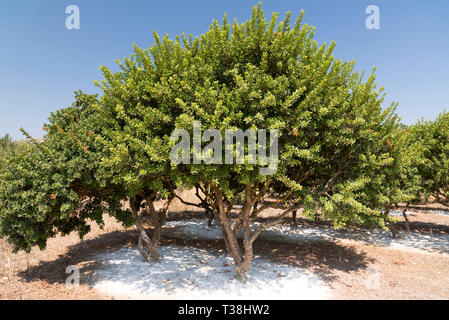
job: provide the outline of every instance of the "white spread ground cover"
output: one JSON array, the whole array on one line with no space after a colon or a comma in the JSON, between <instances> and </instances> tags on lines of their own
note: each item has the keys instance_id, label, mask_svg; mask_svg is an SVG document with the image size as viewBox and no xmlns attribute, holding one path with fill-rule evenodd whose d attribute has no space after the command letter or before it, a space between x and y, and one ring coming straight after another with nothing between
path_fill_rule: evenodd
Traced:
<instances>
[{"instance_id":1,"label":"white spread ground cover","mask_svg":"<svg viewBox=\"0 0 449 320\"><path fill-rule=\"evenodd\" d=\"M234 299L250 300L271 299L329 299L329 290L316 275L306 273L303 269L291 266L276 264L260 257L255 259L252 264L248 283L243 283L235 279L234 267L225 253L192 247L182 247L170 244L160 247L160 253L162 258L160 263L151 263L145 262L136 248L123 248L100 255L96 257L103 265L95 271L94 282L94 287L101 292L116 298L151 299Z\"/></svg>"},{"instance_id":2,"label":"white spread ground cover","mask_svg":"<svg viewBox=\"0 0 449 320\"><path fill-rule=\"evenodd\" d=\"M191 247L183 247L171 244L159 248L162 259L160 263L151 263L145 262L136 248L123 248L102 254L95 258L103 265L96 270L93 279L94 287L100 291L116 298L149 299L244 299L248 300L269 299L326 299L330 297L329 289L317 276L297 267L278 264L257 256L253 261L249 275L250 280L246 284L236 280L232 261L225 252ZM385 246L400 250L417 250L423 252L436 252L449 254L449 234L412 233L406 236L402 234L401 238L393 239L388 231L376 229L344 229L336 230L328 226L299 227L296 232L289 225L283 224L271 227L260 234L260 238L280 242L290 242L299 243L309 241L360 241L372 244ZM205 220L189 220L185 221L171 221L162 229L166 236L193 239L222 239L221 229L217 226L208 227ZM253 230L261 225L256 221L252 226Z\"/></svg>"}]
</instances>

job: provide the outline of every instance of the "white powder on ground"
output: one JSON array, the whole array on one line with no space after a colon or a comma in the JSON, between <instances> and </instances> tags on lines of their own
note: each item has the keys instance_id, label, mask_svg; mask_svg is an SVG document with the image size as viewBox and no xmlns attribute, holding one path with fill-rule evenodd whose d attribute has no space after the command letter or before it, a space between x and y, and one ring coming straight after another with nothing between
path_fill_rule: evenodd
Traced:
<instances>
[{"instance_id":1,"label":"white powder on ground","mask_svg":"<svg viewBox=\"0 0 449 320\"><path fill-rule=\"evenodd\" d=\"M307 274L304 269L292 266L276 264L265 259L256 257L252 263L248 283L243 283L235 278L234 266L229 264L230 260L225 253L213 252L203 249L191 247L182 247L174 245L166 245L159 248L162 259L159 264L145 262L136 248L123 248L99 255L96 259L102 262L102 267L96 270L93 279L94 288L105 294L118 298L151 299L229 299L250 300L273 299L329 299L329 290L317 276Z\"/></svg>"},{"instance_id":2,"label":"white powder on ground","mask_svg":"<svg viewBox=\"0 0 449 320\"><path fill-rule=\"evenodd\" d=\"M97 259L102 262L102 267L96 270L93 282L96 289L115 298L150 299L238 299L249 300L272 299L330 299L329 290L316 275L307 274L305 270L297 267L277 264L256 256L251 266L248 283L243 283L235 279L234 267L226 253L191 247L182 247L174 245L166 245L159 248L162 259L160 263L151 263L145 262L136 248L124 248L99 255ZM286 224L271 227L261 233L260 238L272 241L300 243L306 241L359 241L400 250L412 250L424 253L449 253L449 234L431 234L414 232L395 240L386 230L344 229L336 230L327 226L300 228L296 231ZM193 239L222 239L221 227L216 226L208 227L206 221L201 220L169 221L162 231L166 236ZM252 224L253 230L261 225L257 222Z\"/></svg>"}]
</instances>

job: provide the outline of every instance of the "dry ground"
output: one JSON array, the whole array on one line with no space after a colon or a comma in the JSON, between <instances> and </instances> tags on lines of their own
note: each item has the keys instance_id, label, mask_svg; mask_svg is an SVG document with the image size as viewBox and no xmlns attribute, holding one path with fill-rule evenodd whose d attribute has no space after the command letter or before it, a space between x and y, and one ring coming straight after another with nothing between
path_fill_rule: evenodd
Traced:
<instances>
[{"instance_id":1,"label":"dry ground","mask_svg":"<svg viewBox=\"0 0 449 320\"><path fill-rule=\"evenodd\" d=\"M49 240L46 250L42 251L34 249L28 254L21 252L15 254L11 252L11 246L0 238L0 299L100 299L105 298L97 293L87 284L82 282L85 277L81 276L80 288L68 289L65 284L65 279L70 275L66 273L66 267L70 265L79 265L84 273L88 272L89 265L95 263L89 259L95 252L103 252L112 248L132 244L133 236L112 218L106 218L106 226L102 231L94 224L91 231L81 242L76 232L64 237L60 236Z\"/></svg>"},{"instance_id":2,"label":"dry ground","mask_svg":"<svg viewBox=\"0 0 449 320\"><path fill-rule=\"evenodd\" d=\"M328 242L324 241L293 244L285 243L280 244L267 241L258 241L255 245L255 252L274 260L299 266L320 275L331 289L334 298L339 299L449 299L449 254L437 253L424 253L404 251L353 241ZM12 254L10 246L0 239L0 299L111 299L101 295L91 288L88 281L90 272L96 268L96 262L92 258L95 254L121 247L136 245L136 235L133 229L125 229L112 218L106 218L106 226L102 231L94 224L91 233L81 242L76 234L51 239L46 250L42 251L35 249L29 254L20 253ZM410 218L412 228L415 232L432 233L438 232L449 233L449 216L422 212ZM162 243L175 243L179 245L220 248L224 249L221 241L211 240L197 241L174 239L164 239ZM81 271L81 283L78 289L68 289L65 284L68 275L65 271L68 265L78 265ZM378 288L367 288L367 280L374 274L379 276ZM312 223L300 218L298 228L305 228ZM200 213L192 213L184 215L174 215L178 218L186 216L203 217ZM178 203L174 203L174 212L185 208ZM403 224L399 223L399 227L403 229Z\"/></svg>"}]
</instances>

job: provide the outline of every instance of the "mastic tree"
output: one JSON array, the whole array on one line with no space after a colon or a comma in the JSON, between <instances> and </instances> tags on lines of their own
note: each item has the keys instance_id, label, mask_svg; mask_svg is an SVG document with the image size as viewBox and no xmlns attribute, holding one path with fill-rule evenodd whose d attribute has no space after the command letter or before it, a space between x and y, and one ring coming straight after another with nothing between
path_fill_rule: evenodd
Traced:
<instances>
[{"instance_id":1,"label":"mastic tree","mask_svg":"<svg viewBox=\"0 0 449 320\"><path fill-rule=\"evenodd\" d=\"M408 234L410 231L410 227L406 212L410 204L418 203L422 200L423 189L421 185L421 179L418 171L418 167L423 161L423 150L422 145L414 140L407 126L402 125L394 127L394 130L388 130L389 134L384 139L380 139L378 147L383 148L382 144L388 147L388 151L383 160L377 164L372 163L368 168L367 173L371 180L362 188L356 191L364 198L360 200L367 206L381 209L379 213L382 218L378 223L383 227L388 227L395 238L398 234L395 224L395 219L390 215L393 209L398 209L400 204L405 204L402 213L405 219L406 229ZM373 154L378 154L383 151L379 150Z\"/></svg>"},{"instance_id":2,"label":"mastic tree","mask_svg":"<svg viewBox=\"0 0 449 320\"><path fill-rule=\"evenodd\" d=\"M337 227L355 223L385 225L385 206L399 200L396 181L385 196L382 183L401 160L392 149L400 124L395 114L395 104L383 110L383 89L376 86L374 73L366 77L354 70L354 62L337 60L333 55L335 43L318 45L313 39L315 28L302 23L303 12L292 25L290 12L279 24L277 12L267 22L260 5L253 9L251 20L240 24L235 20L231 25L225 17L222 24L214 21L207 32L198 37L181 35L172 40L167 36L161 39L155 32L155 43L148 51L134 47L134 54L120 62L120 71L113 72L103 66L104 80L98 83L104 94L100 97L79 94L75 106L59 111L51 117L47 136L43 143L36 143L1 171L0 194L0 232L21 248L45 244L46 239L56 233L78 230L82 235L89 230L85 219L90 218L101 223L101 213L105 211L128 224L136 222L139 232L139 248L145 257L159 258L156 250L160 237L160 231L176 188L199 187L206 198L204 207L213 211L221 227L226 248L234 260L237 276L245 280L253 257L253 244L262 232L296 210L303 208L306 216L312 219L322 217L332 219ZM227 130L265 129L269 131L269 156L274 156L274 146L277 141L278 157L274 163L261 156L262 143L258 141L258 156L253 163L247 154L242 164L225 164L223 154L216 154L223 161L216 163L194 162L213 137L203 138L199 146L189 144L188 162L175 164L170 154L176 142L171 138L176 129L185 130L193 136L196 123L201 124L203 130L216 129L224 136ZM250 223L269 208L282 208L282 214L255 227ZM149 237L144 227L141 206L148 212L153 231ZM262 199L272 193L280 195L278 201L258 206ZM166 199L165 205L157 212L153 202L158 199ZM129 201L131 211L123 209L123 200ZM243 142L245 154L250 150Z\"/></svg>"},{"instance_id":3,"label":"mastic tree","mask_svg":"<svg viewBox=\"0 0 449 320\"><path fill-rule=\"evenodd\" d=\"M414 136L411 132L411 126L403 126L398 132L393 143L394 155L395 160L393 170L385 178L385 185L392 185L397 192L390 198L390 203L386 208L386 212L391 210L393 204L396 209L399 209L399 205L404 205L402 209L402 214L405 222L406 230L406 234L411 232L410 223L407 214L410 205L419 204L423 202L425 197L426 191L425 187L422 183L422 178L419 169L425 162L424 152L425 150L424 146L421 142L416 140ZM390 218L388 225L394 237L396 237L397 233L394 223Z\"/></svg>"},{"instance_id":4,"label":"mastic tree","mask_svg":"<svg viewBox=\"0 0 449 320\"><path fill-rule=\"evenodd\" d=\"M390 199L382 196L382 190L373 173L391 169L390 137L400 124L394 113L395 105L382 109L383 89L376 89L374 73L367 77L354 71L354 62L343 62L332 55L335 43L319 45L313 40L314 28L302 22L302 12L292 26L289 12L279 24L277 12L273 14L271 20L267 21L259 4L253 10L251 19L241 24L236 21L231 25L225 17L222 24L214 21L207 32L196 38L181 35L172 40L167 36L162 39L155 33L155 43L148 52L136 48L135 68L142 78L140 82L142 87L149 79L158 78L154 91L167 106L177 129L186 129L192 136L195 122L199 121L203 129L218 129L224 137L225 129L278 129L279 158L273 175L261 174L260 169L266 166L264 159L258 158L256 163L226 164L182 163L177 165L176 185L191 187L200 184L209 188L228 252L234 260L237 276L245 280L253 255L253 243L261 232L295 210L304 207L304 213L313 218L319 215L333 219L336 227L356 222L362 224L382 224L384 219L381 213ZM283 213L253 230L250 222L269 207L284 208ZM272 191L284 196L277 201L258 208L255 204ZM230 213L236 203L243 204L235 218L230 220ZM191 155L198 153L197 147L192 146ZM242 231L243 247L237 238ZM200 147L211 141L206 139Z\"/></svg>"},{"instance_id":5,"label":"mastic tree","mask_svg":"<svg viewBox=\"0 0 449 320\"><path fill-rule=\"evenodd\" d=\"M422 145L423 151L423 161L417 165L417 167L421 180L420 185L423 190L422 197L422 201L436 202L449 208L449 112L443 112L435 120L427 121L421 120L416 124L409 128L410 133L414 142Z\"/></svg>"},{"instance_id":6,"label":"mastic tree","mask_svg":"<svg viewBox=\"0 0 449 320\"><path fill-rule=\"evenodd\" d=\"M169 156L170 152L170 136L174 128L174 120L171 107L171 101L165 96L165 76L158 67L154 65L147 51L141 50L135 46L135 54L119 63L120 71L114 73L105 67L101 67L105 79L96 83L104 91L97 109L97 115L104 134L97 139L107 149L101 161L100 175L108 181L121 186L125 192L139 232L139 249L146 259L151 255L154 260L158 260L159 256L156 250L161 237L161 229L166 220L170 204L175 195L177 172L172 170ZM151 235L147 234L143 222L150 222L152 229ZM165 203L160 209L156 209L154 201L165 199ZM140 209L142 205L146 208L142 216Z\"/></svg>"},{"instance_id":7,"label":"mastic tree","mask_svg":"<svg viewBox=\"0 0 449 320\"><path fill-rule=\"evenodd\" d=\"M47 239L59 233L66 234L77 230L81 238L91 230L88 221L94 221L103 227L103 214L107 213L127 226L136 224L139 234L138 247L146 260L159 260L157 249L168 206L173 197L170 179L165 178L170 167L167 156L161 161L163 146L168 144L159 133L152 135L155 122L165 128L160 120L145 116L144 122L150 131L142 131L142 127L137 127L136 117L131 123L127 122L128 105L124 105L125 109L120 109L120 102L114 99L114 92L105 88L105 93L100 100L95 96L75 91L75 101L72 106L51 114L49 121L43 128L46 134L42 142L35 141L25 132L32 144L15 157L10 157L1 171L0 194L0 234L7 237L16 249L30 250L34 245L44 249ZM168 198L167 204L157 211L152 202L162 197ZM143 223L150 224L153 232L149 235Z\"/></svg>"}]
</instances>

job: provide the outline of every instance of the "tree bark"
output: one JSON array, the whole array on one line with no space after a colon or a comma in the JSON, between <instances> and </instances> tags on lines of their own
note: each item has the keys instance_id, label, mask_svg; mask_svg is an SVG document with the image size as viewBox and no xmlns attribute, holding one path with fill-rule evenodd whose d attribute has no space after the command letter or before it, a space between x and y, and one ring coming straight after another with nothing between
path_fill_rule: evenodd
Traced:
<instances>
[{"instance_id":1,"label":"tree bark","mask_svg":"<svg viewBox=\"0 0 449 320\"><path fill-rule=\"evenodd\" d=\"M224 207L222 194L220 190L217 186L213 187L216 196L218 216L222 229L225 244L228 252L234 260L237 278L243 281L247 281L247 273L249 270L254 255L253 250L253 244L262 231L273 225L280 223L290 212L298 210L300 206L293 206L287 210L274 220L265 223L253 233L251 235L250 223L252 210L254 212L254 203L260 198L261 194L256 196L253 188L249 184L245 188L245 200L241 211L238 217L231 226L226 214ZM243 228L243 247L241 248L238 242L238 234ZM267 189L264 187L263 192Z\"/></svg>"},{"instance_id":2,"label":"tree bark","mask_svg":"<svg viewBox=\"0 0 449 320\"><path fill-rule=\"evenodd\" d=\"M406 212L408 209L409 205L408 203L402 213L405 220L406 232L406 234L410 234L411 230L408 218Z\"/></svg>"},{"instance_id":3,"label":"tree bark","mask_svg":"<svg viewBox=\"0 0 449 320\"><path fill-rule=\"evenodd\" d=\"M238 278L245 281L246 277L245 274L241 272L241 265L243 260L241 250L237 240L237 237L234 233L230 225L230 223L225 211L223 200L223 195L218 187L214 186L213 188L217 203L217 210L219 221L222 227L223 236L226 248L229 254L233 258L235 265L235 270Z\"/></svg>"},{"instance_id":4,"label":"tree bark","mask_svg":"<svg viewBox=\"0 0 449 320\"><path fill-rule=\"evenodd\" d=\"M210 209L206 209L206 216L208 220L207 221L209 228L212 224L213 219L214 221L214 214L212 210Z\"/></svg>"},{"instance_id":5,"label":"tree bark","mask_svg":"<svg viewBox=\"0 0 449 320\"><path fill-rule=\"evenodd\" d=\"M394 223L395 222L389 221L388 223L388 227L392 234L393 239L394 238L397 238L398 232L396 227Z\"/></svg>"},{"instance_id":6,"label":"tree bark","mask_svg":"<svg viewBox=\"0 0 449 320\"><path fill-rule=\"evenodd\" d=\"M297 212L295 209L292 213L293 229L296 231L298 228L297 216Z\"/></svg>"},{"instance_id":7,"label":"tree bark","mask_svg":"<svg viewBox=\"0 0 449 320\"><path fill-rule=\"evenodd\" d=\"M149 214L149 222L153 228L153 231L150 238L143 224L142 218L139 214L139 206L135 203L135 199L130 201L130 206L136 220L136 227L139 233L139 237L138 246L139 250L146 261L152 260L156 262L160 261L160 256L157 250L161 238L162 228L166 221L169 206L174 197L173 193L171 193L163 208L158 211L155 210L153 202L153 198L155 194L142 196L145 200L147 210Z\"/></svg>"},{"instance_id":8,"label":"tree bark","mask_svg":"<svg viewBox=\"0 0 449 320\"><path fill-rule=\"evenodd\" d=\"M238 271L237 273L242 275L241 278L246 281L247 279L246 275L250 268L251 263L253 258L253 244L254 240L251 239L250 221L250 217L251 209L253 209L256 201L256 199L253 200L253 191L250 185L245 186L245 200L242 209L241 214L243 222L242 226L244 234L243 245L244 255L243 260L240 266L238 266Z\"/></svg>"},{"instance_id":9,"label":"tree bark","mask_svg":"<svg viewBox=\"0 0 449 320\"><path fill-rule=\"evenodd\" d=\"M130 206L135 218L136 222L136 227L139 233L138 246L139 251L146 261L150 261L151 259L156 262L160 261L160 256L157 251L157 243L156 246L148 235L145 229L140 220L138 206L136 206L135 200L131 199L130 202Z\"/></svg>"},{"instance_id":10,"label":"tree bark","mask_svg":"<svg viewBox=\"0 0 449 320\"><path fill-rule=\"evenodd\" d=\"M389 218L390 208L387 208L384 214L384 219L387 226L392 234L393 239L394 238L397 238L398 232L396 227L393 221Z\"/></svg>"}]
</instances>

